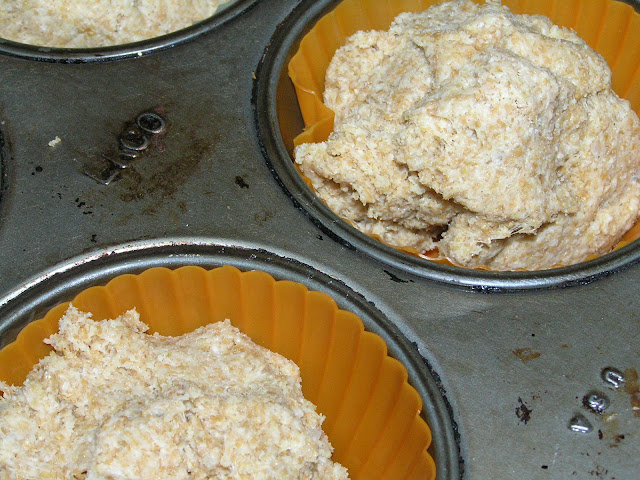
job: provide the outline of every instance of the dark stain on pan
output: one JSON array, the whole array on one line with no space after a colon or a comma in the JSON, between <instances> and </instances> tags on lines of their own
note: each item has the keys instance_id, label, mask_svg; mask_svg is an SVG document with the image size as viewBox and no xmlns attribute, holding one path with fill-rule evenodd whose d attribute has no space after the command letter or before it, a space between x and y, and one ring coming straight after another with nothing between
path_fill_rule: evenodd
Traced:
<instances>
[{"instance_id":1,"label":"dark stain on pan","mask_svg":"<svg viewBox=\"0 0 640 480\"><path fill-rule=\"evenodd\" d=\"M605 478L608 473L608 469L600 465L596 465L594 469L589 472L590 475L597 478ZM616 478L611 476L612 480Z\"/></svg>"},{"instance_id":2,"label":"dark stain on pan","mask_svg":"<svg viewBox=\"0 0 640 480\"><path fill-rule=\"evenodd\" d=\"M523 401L521 397L518 397L518 401L519 405L515 409L516 416L518 417L520 423L524 423L525 425L529 422L531 418L531 414L533 410L527 405Z\"/></svg>"},{"instance_id":3,"label":"dark stain on pan","mask_svg":"<svg viewBox=\"0 0 640 480\"><path fill-rule=\"evenodd\" d=\"M128 202L145 199L145 191L141 187L143 180L142 175L134 168L130 168L123 171L120 175L120 179L116 184L123 192L120 193L120 199L125 202Z\"/></svg>"},{"instance_id":4,"label":"dark stain on pan","mask_svg":"<svg viewBox=\"0 0 640 480\"><path fill-rule=\"evenodd\" d=\"M145 164L124 170L121 175L121 179L117 184L120 199L125 202L139 201L145 199L151 199L154 205L146 208L150 214L166 199L173 199L180 188L195 172L200 162L211 148L211 142L192 137L186 147L180 150L190 153L177 159L164 159L162 155L145 157Z\"/></svg>"},{"instance_id":5,"label":"dark stain on pan","mask_svg":"<svg viewBox=\"0 0 640 480\"><path fill-rule=\"evenodd\" d=\"M242 176L238 175L235 178L235 183L238 187L247 189L250 187L249 186L246 182Z\"/></svg>"},{"instance_id":6,"label":"dark stain on pan","mask_svg":"<svg viewBox=\"0 0 640 480\"><path fill-rule=\"evenodd\" d=\"M74 201L75 206L81 211L83 215L92 215L93 213L93 206L91 206L88 202L83 200L79 197L76 197Z\"/></svg>"},{"instance_id":7,"label":"dark stain on pan","mask_svg":"<svg viewBox=\"0 0 640 480\"><path fill-rule=\"evenodd\" d=\"M8 173L7 173L8 149L8 143L5 139L2 128L0 128L0 203L5 192L7 188ZM1 121L0 126L4 125L5 121ZM4 112L0 112L0 116L1 114L4 119Z\"/></svg>"},{"instance_id":8,"label":"dark stain on pan","mask_svg":"<svg viewBox=\"0 0 640 480\"><path fill-rule=\"evenodd\" d=\"M393 282L400 283L409 283L409 282L413 283L413 281L411 280L406 280L401 278L397 276L391 272L385 269L383 269L383 270L389 277Z\"/></svg>"}]
</instances>

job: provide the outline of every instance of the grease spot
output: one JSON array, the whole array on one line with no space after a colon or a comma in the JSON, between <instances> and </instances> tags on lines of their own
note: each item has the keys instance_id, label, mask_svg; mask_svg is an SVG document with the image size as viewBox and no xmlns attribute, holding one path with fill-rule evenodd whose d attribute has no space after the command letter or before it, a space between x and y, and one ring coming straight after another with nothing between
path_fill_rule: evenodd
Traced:
<instances>
[{"instance_id":1,"label":"grease spot","mask_svg":"<svg viewBox=\"0 0 640 480\"><path fill-rule=\"evenodd\" d=\"M630 396L630 401L633 413L636 417L640 417L640 386L638 383L638 373L636 369L628 369L624 371L625 375L625 381L624 386L625 390Z\"/></svg>"},{"instance_id":2,"label":"grease spot","mask_svg":"<svg viewBox=\"0 0 640 480\"><path fill-rule=\"evenodd\" d=\"M162 204L169 203L175 205L172 201L179 190L191 177L197 170L201 160L205 157L211 148L211 143L191 136L183 148L191 153L176 159L166 158L161 155L148 157L142 162L133 167L125 168L121 173L121 179L117 183L118 194L121 200L125 202L139 201L146 198L151 204L145 210L152 215Z\"/></svg>"},{"instance_id":3,"label":"grease spot","mask_svg":"<svg viewBox=\"0 0 640 480\"><path fill-rule=\"evenodd\" d=\"M275 213L270 211L263 211L265 212L255 214L254 217L255 222L259 225L262 226L272 218L275 216Z\"/></svg>"}]
</instances>

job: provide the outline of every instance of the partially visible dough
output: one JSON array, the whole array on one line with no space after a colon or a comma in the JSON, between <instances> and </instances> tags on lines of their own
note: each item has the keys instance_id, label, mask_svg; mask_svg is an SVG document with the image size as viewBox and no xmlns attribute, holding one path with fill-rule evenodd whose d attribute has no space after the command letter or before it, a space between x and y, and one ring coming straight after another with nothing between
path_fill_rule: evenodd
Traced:
<instances>
[{"instance_id":1,"label":"partially visible dough","mask_svg":"<svg viewBox=\"0 0 640 480\"><path fill-rule=\"evenodd\" d=\"M147 328L134 309L117 319L95 322L88 315L71 307L60 321L60 331L48 340L55 350L38 364L21 387L0 386L5 393L0 402L0 478L19 480L67 479L88 480L250 480L346 480L347 470L330 459L332 448L321 427L324 418L302 394L299 368L291 361L254 343L227 321L210 324L178 338L144 334Z\"/></svg>"},{"instance_id":2,"label":"partially visible dough","mask_svg":"<svg viewBox=\"0 0 640 480\"><path fill-rule=\"evenodd\" d=\"M156 37L179 30L213 15L220 6L230 0L30 0L0 0L0 38L32 45L65 48L90 48L124 44Z\"/></svg>"}]
</instances>

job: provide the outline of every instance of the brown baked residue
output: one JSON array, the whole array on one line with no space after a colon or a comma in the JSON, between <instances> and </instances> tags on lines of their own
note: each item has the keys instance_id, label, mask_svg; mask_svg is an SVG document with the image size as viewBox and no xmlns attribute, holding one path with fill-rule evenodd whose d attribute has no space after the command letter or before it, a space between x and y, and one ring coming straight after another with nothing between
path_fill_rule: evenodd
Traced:
<instances>
[{"instance_id":1,"label":"brown baked residue","mask_svg":"<svg viewBox=\"0 0 640 480\"><path fill-rule=\"evenodd\" d=\"M630 400L633 413L636 417L640 417L640 386L638 382L639 377L637 370L632 368L633 369L625 369L625 390L630 396Z\"/></svg>"},{"instance_id":2,"label":"brown baked residue","mask_svg":"<svg viewBox=\"0 0 640 480\"><path fill-rule=\"evenodd\" d=\"M541 356L541 353L532 350L532 349L528 347L526 348L517 349L513 350L514 355L515 355L524 363L537 358Z\"/></svg>"}]
</instances>

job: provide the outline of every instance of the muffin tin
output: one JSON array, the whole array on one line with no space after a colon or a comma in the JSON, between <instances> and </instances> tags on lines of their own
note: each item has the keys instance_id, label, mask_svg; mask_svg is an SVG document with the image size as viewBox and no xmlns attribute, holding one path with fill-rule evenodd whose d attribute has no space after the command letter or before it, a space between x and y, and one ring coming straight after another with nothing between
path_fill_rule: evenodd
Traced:
<instances>
[{"instance_id":1,"label":"muffin tin","mask_svg":"<svg viewBox=\"0 0 640 480\"><path fill-rule=\"evenodd\" d=\"M285 0L276 2L239 0L220 14L188 31L137 45L86 52L49 51L0 42L0 144L2 183L0 202L0 333L4 347L23 326L91 285L103 285L119 274L140 272L155 265L169 267L234 265L242 270L261 269L277 279L293 280L331 296L339 307L359 315L367 329L386 339L391 355L403 362L409 371L409 379L424 401L424 416L431 427L438 478L635 478L640 428L638 385L640 251L635 243L593 261L552 271L500 273L468 271L416 259L372 242L335 218L294 174L287 143L301 122L285 67L301 36L318 17L334 8L337 1ZM117 147L123 131L141 112L154 111L166 121L166 130L107 186L85 174L87 168L99 165ZM609 367L623 375L625 381L615 383ZM593 406L609 405L598 414Z\"/></svg>"}]
</instances>

